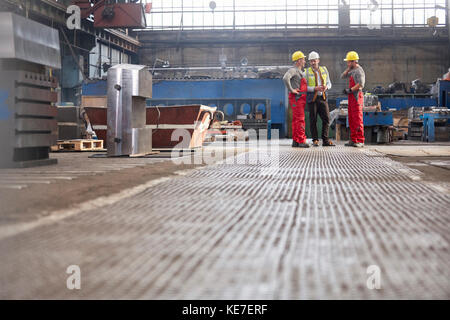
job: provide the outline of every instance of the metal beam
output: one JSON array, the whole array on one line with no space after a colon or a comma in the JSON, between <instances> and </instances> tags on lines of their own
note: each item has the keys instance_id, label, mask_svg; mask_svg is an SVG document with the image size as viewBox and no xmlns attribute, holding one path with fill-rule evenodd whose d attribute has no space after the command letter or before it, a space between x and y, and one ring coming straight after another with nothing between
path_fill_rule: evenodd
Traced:
<instances>
[{"instance_id":1,"label":"metal beam","mask_svg":"<svg viewBox=\"0 0 450 320\"><path fill-rule=\"evenodd\" d=\"M184 31L181 37L178 37L178 31L162 31L158 32L144 31L140 32L140 40L143 48L163 47L173 45L177 40L180 45L237 44L235 45L250 44L260 44L302 42L316 42L339 43L353 41L365 42L392 43L409 43L413 42L440 43L449 41L448 34L449 32L446 27L437 28L438 32L436 36L431 36L428 28L389 28L379 30L357 29L350 29L344 33L337 29L279 30L254 30L236 31L230 30L192 31Z\"/></svg>"}]
</instances>

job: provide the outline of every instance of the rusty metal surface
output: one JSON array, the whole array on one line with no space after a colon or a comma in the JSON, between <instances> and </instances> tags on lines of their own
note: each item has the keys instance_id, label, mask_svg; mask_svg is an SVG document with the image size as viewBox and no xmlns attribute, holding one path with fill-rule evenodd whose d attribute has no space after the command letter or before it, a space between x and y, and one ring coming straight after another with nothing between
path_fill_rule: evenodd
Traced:
<instances>
[{"instance_id":1,"label":"rusty metal surface","mask_svg":"<svg viewBox=\"0 0 450 320\"><path fill-rule=\"evenodd\" d=\"M107 123L107 107L105 106L84 106L84 109L86 112L92 125L102 125L106 127Z\"/></svg>"},{"instance_id":2,"label":"rusty metal surface","mask_svg":"<svg viewBox=\"0 0 450 320\"><path fill-rule=\"evenodd\" d=\"M182 105L178 106L147 107L147 125L149 125L154 129L153 136L153 144L154 148L171 148L175 147L184 149L189 148L197 148L202 146L205 138L206 133L214 114L216 107L210 107L202 105Z\"/></svg>"},{"instance_id":3,"label":"rusty metal surface","mask_svg":"<svg viewBox=\"0 0 450 320\"><path fill-rule=\"evenodd\" d=\"M237 156L234 164L218 164L175 178L166 180L113 204L82 211L73 216L0 240L0 252L3 258L0 267L0 298L61 298L240 299L369 299L450 298L449 206L450 198L447 190L441 190L421 181L420 173L373 151L342 147L293 150L285 144L280 147L279 169L265 171L273 160L263 147ZM81 267L81 290L67 290L66 285L66 267L74 264ZM378 265L381 271L381 290L369 290L366 286L368 265Z\"/></svg>"},{"instance_id":4,"label":"rusty metal surface","mask_svg":"<svg viewBox=\"0 0 450 320\"><path fill-rule=\"evenodd\" d=\"M93 10L94 18L94 27L99 28L146 28L146 21L142 4L138 3L114 3L113 6L109 6L101 5ZM114 14L112 17L108 18L103 17L103 13L106 7L112 8L114 10Z\"/></svg>"}]
</instances>

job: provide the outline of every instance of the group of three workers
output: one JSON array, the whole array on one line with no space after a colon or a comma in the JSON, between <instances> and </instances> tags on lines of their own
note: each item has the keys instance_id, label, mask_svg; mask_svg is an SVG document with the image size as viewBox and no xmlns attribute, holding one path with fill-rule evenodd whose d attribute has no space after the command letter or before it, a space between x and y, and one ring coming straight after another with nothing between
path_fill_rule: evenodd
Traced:
<instances>
[{"instance_id":1,"label":"group of three workers","mask_svg":"<svg viewBox=\"0 0 450 320\"><path fill-rule=\"evenodd\" d=\"M305 131L305 108L307 105L310 115L310 124L313 143L313 146L319 146L319 142L317 128L317 115L322 119L322 146L336 146L329 138L330 114L327 99L327 92L332 86L330 79L329 73L326 67L319 66L320 60L319 54L313 51L309 54L308 59L311 66L304 71L303 69L306 63L304 54L299 50L292 55L292 59L294 66L287 71L283 78L283 80L289 92L289 105L292 109L292 132L293 140L292 147L308 148L311 146L307 143ZM364 138L363 115L362 110L364 102L362 90L365 84L365 75L364 71L358 62L359 58L358 54L354 51L349 51L345 60L347 63L347 69L342 73L341 78L349 78L348 87L342 92L348 96L348 120L350 131L350 139L346 146L359 147L364 147Z\"/></svg>"}]
</instances>

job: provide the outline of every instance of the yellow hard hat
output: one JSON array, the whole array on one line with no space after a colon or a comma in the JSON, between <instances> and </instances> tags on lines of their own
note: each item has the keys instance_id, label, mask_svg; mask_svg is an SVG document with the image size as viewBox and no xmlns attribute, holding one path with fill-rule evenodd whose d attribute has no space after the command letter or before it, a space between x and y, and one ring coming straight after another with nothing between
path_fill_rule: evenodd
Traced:
<instances>
[{"instance_id":1,"label":"yellow hard hat","mask_svg":"<svg viewBox=\"0 0 450 320\"><path fill-rule=\"evenodd\" d=\"M292 57L292 61L296 61L300 59L305 58L305 54L304 56L303 52L299 51L297 51L293 53Z\"/></svg>"},{"instance_id":2,"label":"yellow hard hat","mask_svg":"<svg viewBox=\"0 0 450 320\"><path fill-rule=\"evenodd\" d=\"M351 51L347 53L346 58L346 59L343 60L345 61L354 61L359 60L359 56L357 52L353 51Z\"/></svg>"}]
</instances>

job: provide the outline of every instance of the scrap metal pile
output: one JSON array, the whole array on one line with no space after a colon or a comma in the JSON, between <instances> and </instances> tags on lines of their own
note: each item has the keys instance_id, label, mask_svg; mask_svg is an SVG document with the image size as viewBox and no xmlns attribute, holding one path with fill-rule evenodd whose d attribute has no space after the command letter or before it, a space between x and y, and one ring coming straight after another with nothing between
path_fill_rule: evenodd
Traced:
<instances>
[{"instance_id":1,"label":"scrap metal pile","mask_svg":"<svg viewBox=\"0 0 450 320\"><path fill-rule=\"evenodd\" d=\"M420 79L416 79L411 82L411 84L408 88L405 82L394 82L385 87L379 86L374 87L371 91L374 94L396 94L400 93L400 94L404 93L409 94L426 94L431 92L432 85L427 84L423 83Z\"/></svg>"}]
</instances>

